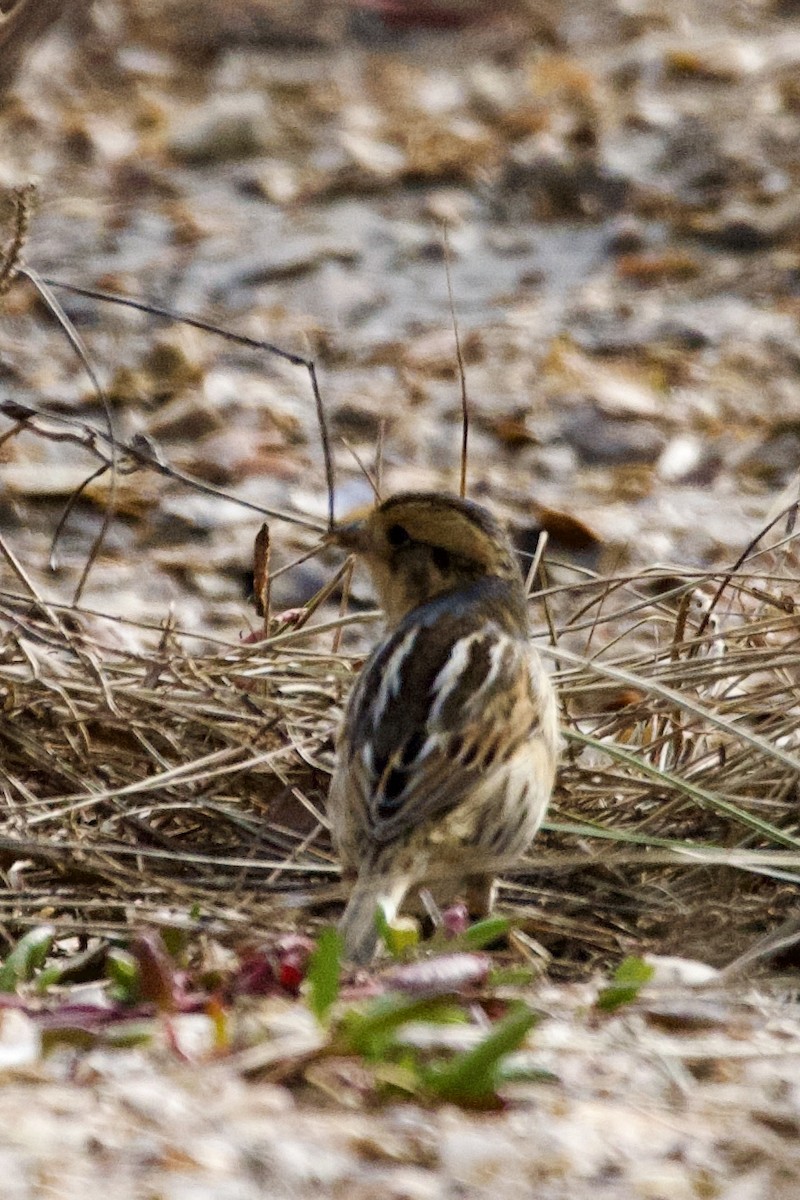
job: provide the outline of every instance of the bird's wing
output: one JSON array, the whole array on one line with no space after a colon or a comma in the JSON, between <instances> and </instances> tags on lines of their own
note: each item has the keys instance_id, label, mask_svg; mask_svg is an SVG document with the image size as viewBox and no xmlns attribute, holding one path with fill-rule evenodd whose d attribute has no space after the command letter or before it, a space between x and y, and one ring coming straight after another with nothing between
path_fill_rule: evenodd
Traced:
<instances>
[{"instance_id":1,"label":"bird's wing","mask_svg":"<svg viewBox=\"0 0 800 1200\"><path fill-rule=\"evenodd\" d=\"M421 823L458 807L484 773L510 758L539 729L546 692L537 682L541 668L526 638L509 634L493 621L471 621L462 613L440 616L436 623L405 621L388 641L378 647L364 667L350 703L339 770L347 773L350 800L361 807L359 823L379 846L402 839Z\"/></svg>"}]
</instances>

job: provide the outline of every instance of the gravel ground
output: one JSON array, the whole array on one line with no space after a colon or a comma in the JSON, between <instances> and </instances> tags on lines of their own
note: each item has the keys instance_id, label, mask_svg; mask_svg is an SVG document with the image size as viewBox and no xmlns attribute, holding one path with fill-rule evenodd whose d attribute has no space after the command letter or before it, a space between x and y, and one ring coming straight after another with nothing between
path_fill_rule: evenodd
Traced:
<instances>
[{"instance_id":1,"label":"gravel ground","mask_svg":"<svg viewBox=\"0 0 800 1200\"><path fill-rule=\"evenodd\" d=\"M81 6L36 49L0 113L0 181L41 185L27 260L44 273L159 301L316 358L333 427L369 465L385 421L385 486L456 486L460 403L440 230L448 225L452 279L473 414L470 486L526 530L549 522L541 507L587 523L603 547L600 567L672 562L704 568L729 564L795 478L800 454L797 315L800 272L797 133L800 38L793 4L555 4L544 14L525 3L497 5L494 18L476 21L470 5L410 4L405 20L381 18L378 4L243 2L219 6L106 2ZM186 329L61 294L108 388L118 435L144 434L170 464L245 500L319 518L326 510L319 440L306 372ZM144 472L119 479L118 515L84 597L88 605L160 621L171 604L178 624L235 637L248 621L247 574L256 522L253 512ZM96 461L76 448L22 435L3 444L6 522L20 554L47 586L69 596L100 524L105 481L89 485L60 535L56 576L44 569L62 506ZM25 286L13 291L0 341L7 395L98 422L98 405L74 356ZM301 603L326 576L313 561L276 581L278 606ZM360 468L336 437L340 509L369 498ZM275 563L309 542L308 535L276 522Z\"/></svg>"},{"instance_id":2,"label":"gravel ground","mask_svg":"<svg viewBox=\"0 0 800 1200\"><path fill-rule=\"evenodd\" d=\"M655 992L623 1014L600 1020L586 1015L593 988L543 986L534 1000L545 1014L532 1042L535 1062L555 1075L552 1082L512 1088L505 1112L471 1114L446 1106L433 1111L411 1103L363 1112L354 1082L332 1065L326 1084L298 1091L258 1078L244 1078L233 1060L177 1065L172 1057L120 1051L58 1056L47 1065L6 1070L0 1093L0 1157L7 1200L95 1198L114 1200L247 1200L320 1196L420 1200L535 1196L544 1200L592 1196L608 1200L791 1200L800 1185L798 1056L800 1033L785 1004L758 995L698 997L683 989ZM27 1045L23 1017L4 1014L2 1049ZM182 1020L172 1018L180 1042Z\"/></svg>"}]
</instances>

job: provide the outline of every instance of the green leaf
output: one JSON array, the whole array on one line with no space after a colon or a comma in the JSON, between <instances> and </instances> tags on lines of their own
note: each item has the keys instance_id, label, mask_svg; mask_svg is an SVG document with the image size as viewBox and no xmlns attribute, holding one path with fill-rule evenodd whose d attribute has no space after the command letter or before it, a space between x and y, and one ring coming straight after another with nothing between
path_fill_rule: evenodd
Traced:
<instances>
[{"instance_id":1,"label":"green leaf","mask_svg":"<svg viewBox=\"0 0 800 1200\"><path fill-rule=\"evenodd\" d=\"M75 1025L66 1024L62 1026L45 1027L41 1032L41 1043L43 1056L47 1056L57 1048L66 1047L80 1051L88 1051L97 1045L99 1038L97 1032Z\"/></svg>"},{"instance_id":2,"label":"green leaf","mask_svg":"<svg viewBox=\"0 0 800 1200\"><path fill-rule=\"evenodd\" d=\"M518 1049L529 1031L539 1019L538 1015L524 1003L519 1003L489 1033L478 1045L453 1057L449 1062L435 1064L424 1073L424 1081L429 1091L441 1098L465 1104L479 1104L495 1099L498 1083L502 1077L502 1059Z\"/></svg>"},{"instance_id":3,"label":"green leaf","mask_svg":"<svg viewBox=\"0 0 800 1200\"><path fill-rule=\"evenodd\" d=\"M530 987L536 977L536 973L531 967L524 965L509 965L511 966L495 967L490 973L487 983L490 989L518 987L516 988Z\"/></svg>"},{"instance_id":4,"label":"green leaf","mask_svg":"<svg viewBox=\"0 0 800 1200\"><path fill-rule=\"evenodd\" d=\"M498 1087L511 1083L525 1082L548 1083L556 1083L560 1082L558 1075L553 1072L532 1063L519 1063L515 1057L510 1057L509 1062L501 1061L498 1065L496 1072L496 1083Z\"/></svg>"},{"instance_id":5,"label":"green leaf","mask_svg":"<svg viewBox=\"0 0 800 1200\"><path fill-rule=\"evenodd\" d=\"M625 958L615 971L613 977L615 982L621 984L626 983L642 985L650 981L654 973L654 967L641 958L630 956Z\"/></svg>"},{"instance_id":6,"label":"green leaf","mask_svg":"<svg viewBox=\"0 0 800 1200\"><path fill-rule=\"evenodd\" d=\"M449 996L429 997L416 997L391 993L379 997L364 1008L352 1009L345 1013L337 1032L337 1039L343 1044L341 1051L360 1054L365 1058L373 1060L385 1058L395 1043L395 1036L399 1028L411 1021L425 1020L442 1024L463 1020L463 1014Z\"/></svg>"},{"instance_id":7,"label":"green leaf","mask_svg":"<svg viewBox=\"0 0 800 1200\"><path fill-rule=\"evenodd\" d=\"M108 943L99 939L92 939L86 946L72 954L48 961L46 965L36 976L36 987L38 992L43 994L54 984L70 984L94 981L103 976L108 948Z\"/></svg>"},{"instance_id":8,"label":"green leaf","mask_svg":"<svg viewBox=\"0 0 800 1200\"><path fill-rule=\"evenodd\" d=\"M113 985L113 992L114 998L124 1003L132 1005L138 1002L140 995L140 975L139 964L133 955L121 949L116 948L109 950L106 959L106 974Z\"/></svg>"},{"instance_id":9,"label":"green leaf","mask_svg":"<svg viewBox=\"0 0 800 1200\"><path fill-rule=\"evenodd\" d=\"M36 977L36 991L41 995L45 995L49 988L61 981L62 971L60 966L56 964L52 964L42 969Z\"/></svg>"},{"instance_id":10,"label":"green leaf","mask_svg":"<svg viewBox=\"0 0 800 1200\"><path fill-rule=\"evenodd\" d=\"M614 972L613 983L601 991L597 1000L597 1007L603 1011L612 1012L636 999L642 987L652 979L654 972L654 967L638 957L630 956L624 959Z\"/></svg>"},{"instance_id":11,"label":"green leaf","mask_svg":"<svg viewBox=\"0 0 800 1200\"><path fill-rule=\"evenodd\" d=\"M160 931L161 937L166 948L171 957L178 962L182 961L188 945L189 937L186 929L178 926L161 926Z\"/></svg>"},{"instance_id":12,"label":"green leaf","mask_svg":"<svg viewBox=\"0 0 800 1200\"><path fill-rule=\"evenodd\" d=\"M374 924L383 945L388 946L390 938L390 929L385 906L383 902L379 902L376 907L374 914Z\"/></svg>"},{"instance_id":13,"label":"green leaf","mask_svg":"<svg viewBox=\"0 0 800 1200\"><path fill-rule=\"evenodd\" d=\"M449 1062L434 1064L423 1072L423 1081L430 1092L442 1099L465 1104L482 1104L495 1099L499 1077L499 1065L505 1056L517 1050L540 1017L525 1002L514 1006L477 1046L454 1056Z\"/></svg>"},{"instance_id":14,"label":"green leaf","mask_svg":"<svg viewBox=\"0 0 800 1200\"><path fill-rule=\"evenodd\" d=\"M138 983L139 999L154 1003L160 1011L171 1012L175 1010L179 985L174 962L170 956L159 931L152 929L142 929L131 941L129 949L138 966Z\"/></svg>"},{"instance_id":15,"label":"green leaf","mask_svg":"<svg viewBox=\"0 0 800 1200\"><path fill-rule=\"evenodd\" d=\"M507 936L512 926L511 920L501 916L490 916L469 926L455 941L458 948L477 950Z\"/></svg>"},{"instance_id":16,"label":"green leaf","mask_svg":"<svg viewBox=\"0 0 800 1200\"><path fill-rule=\"evenodd\" d=\"M332 1007L339 994L343 946L341 936L335 928L331 927L321 931L309 960L306 975L308 987L308 1005L321 1024L326 1024Z\"/></svg>"},{"instance_id":17,"label":"green leaf","mask_svg":"<svg viewBox=\"0 0 800 1200\"><path fill-rule=\"evenodd\" d=\"M415 1096L419 1094L419 1073L413 1060L399 1062L378 1062L371 1067L375 1081L384 1088L393 1091L399 1091L405 1094Z\"/></svg>"},{"instance_id":18,"label":"green leaf","mask_svg":"<svg viewBox=\"0 0 800 1200\"><path fill-rule=\"evenodd\" d=\"M55 929L49 925L44 925L33 928L22 937L8 955L0 970L0 992L13 992L19 983L31 980L38 969L42 967L51 950L55 936Z\"/></svg>"},{"instance_id":19,"label":"green leaf","mask_svg":"<svg viewBox=\"0 0 800 1200\"><path fill-rule=\"evenodd\" d=\"M141 1020L121 1021L110 1026L103 1033L103 1044L116 1048L128 1048L152 1044L158 1028L156 1021L143 1019Z\"/></svg>"},{"instance_id":20,"label":"green leaf","mask_svg":"<svg viewBox=\"0 0 800 1200\"><path fill-rule=\"evenodd\" d=\"M397 918L389 924L386 920L385 914L383 914L383 920L379 922L379 932L390 954L396 959L401 959L407 956L408 952L416 948L420 941L420 931L419 924L414 918Z\"/></svg>"}]
</instances>

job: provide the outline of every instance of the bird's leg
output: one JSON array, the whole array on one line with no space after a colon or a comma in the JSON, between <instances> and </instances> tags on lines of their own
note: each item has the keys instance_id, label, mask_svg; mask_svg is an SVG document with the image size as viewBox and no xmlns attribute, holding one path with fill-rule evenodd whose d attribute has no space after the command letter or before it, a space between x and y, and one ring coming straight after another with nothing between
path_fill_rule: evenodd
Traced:
<instances>
[{"instance_id":1,"label":"bird's leg","mask_svg":"<svg viewBox=\"0 0 800 1200\"><path fill-rule=\"evenodd\" d=\"M492 874L481 873L468 876L465 881L465 898L469 915L471 920L482 919L490 913L494 904L497 889L496 880Z\"/></svg>"}]
</instances>

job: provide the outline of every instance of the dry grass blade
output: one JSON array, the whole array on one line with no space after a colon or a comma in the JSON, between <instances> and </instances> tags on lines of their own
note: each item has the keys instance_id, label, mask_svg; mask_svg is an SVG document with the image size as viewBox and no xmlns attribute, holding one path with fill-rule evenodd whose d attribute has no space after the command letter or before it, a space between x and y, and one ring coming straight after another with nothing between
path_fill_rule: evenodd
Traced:
<instances>
[{"instance_id":1,"label":"dry grass blade","mask_svg":"<svg viewBox=\"0 0 800 1200\"><path fill-rule=\"evenodd\" d=\"M7 293L19 269L22 253L27 239L30 223L32 203L36 193L36 186L30 183L23 187L12 189L11 200L13 208L12 234L9 242L0 255L0 298ZM10 14L4 18L0 17L0 49L3 43L2 25L9 20Z\"/></svg>"},{"instance_id":2,"label":"dry grass blade","mask_svg":"<svg viewBox=\"0 0 800 1200\"><path fill-rule=\"evenodd\" d=\"M456 314L450 266L450 245L447 224L442 224L442 235L444 251L444 260L448 300L454 336L456 358L459 376L462 425L460 460L459 494L463 499L467 494L468 451L470 420L469 402L466 383L466 374L461 342Z\"/></svg>"}]
</instances>

